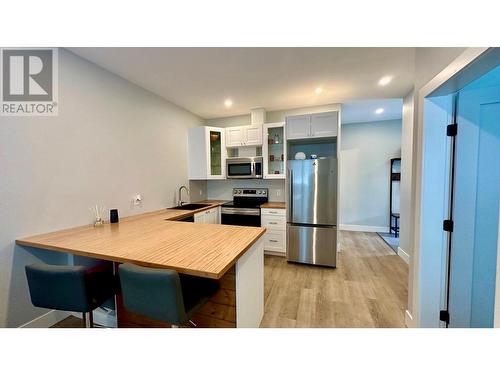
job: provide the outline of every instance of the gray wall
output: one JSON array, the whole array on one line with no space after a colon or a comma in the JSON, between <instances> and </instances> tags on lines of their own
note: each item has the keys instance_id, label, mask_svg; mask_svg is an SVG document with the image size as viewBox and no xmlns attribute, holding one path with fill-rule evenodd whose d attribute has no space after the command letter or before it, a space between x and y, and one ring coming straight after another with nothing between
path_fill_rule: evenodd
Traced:
<instances>
[{"instance_id":1,"label":"gray wall","mask_svg":"<svg viewBox=\"0 0 500 375\"><path fill-rule=\"evenodd\" d=\"M341 225L366 226L376 230L388 228L389 202L389 171L391 158L400 157L401 147L401 120L388 121L342 125L342 141L341 145L342 155L340 163L342 171L340 189L341 198L340 205L340 219Z\"/></svg>"},{"instance_id":2,"label":"gray wall","mask_svg":"<svg viewBox=\"0 0 500 375\"><path fill-rule=\"evenodd\" d=\"M0 124L0 268L0 326L16 327L47 312L31 306L24 273L24 265L36 262L65 263L66 256L49 252L15 246L15 238L91 223L92 218L88 207L96 203L118 209L122 216L158 209L175 204L177 187L187 183L187 128L203 124L202 119L64 50L60 50L59 77L59 117L0 117ZM130 200L136 192L143 195L143 207L133 209Z\"/></svg>"}]
</instances>

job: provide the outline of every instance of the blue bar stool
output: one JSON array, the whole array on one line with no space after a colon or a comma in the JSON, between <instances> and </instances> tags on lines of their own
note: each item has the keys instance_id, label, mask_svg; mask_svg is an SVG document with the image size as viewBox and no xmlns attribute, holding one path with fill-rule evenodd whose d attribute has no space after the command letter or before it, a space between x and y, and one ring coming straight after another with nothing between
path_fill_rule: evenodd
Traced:
<instances>
[{"instance_id":1,"label":"blue bar stool","mask_svg":"<svg viewBox=\"0 0 500 375\"><path fill-rule=\"evenodd\" d=\"M120 264L119 269L119 276L124 305L128 311L170 324L175 328L190 323L194 326L197 325L189 319L218 289L218 283L208 279L185 275L179 275L175 270L148 268L130 264Z\"/></svg>"},{"instance_id":2,"label":"blue bar stool","mask_svg":"<svg viewBox=\"0 0 500 375\"><path fill-rule=\"evenodd\" d=\"M107 300L116 294L116 283L111 267L103 266L94 267L50 265L44 264L35 264L26 266L26 272L31 299L33 306L58 310L80 312L83 314L83 327L86 327L86 314L89 313L89 325L93 328L93 316L92 311L101 305Z\"/></svg>"}]
</instances>

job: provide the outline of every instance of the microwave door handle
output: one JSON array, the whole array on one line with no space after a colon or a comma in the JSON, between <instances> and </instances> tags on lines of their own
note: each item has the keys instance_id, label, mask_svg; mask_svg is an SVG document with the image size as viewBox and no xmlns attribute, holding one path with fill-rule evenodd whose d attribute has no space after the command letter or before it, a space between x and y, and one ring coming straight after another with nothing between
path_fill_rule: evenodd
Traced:
<instances>
[{"instance_id":1,"label":"microwave door handle","mask_svg":"<svg viewBox=\"0 0 500 375\"><path fill-rule=\"evenodd\" d=\"M253 160L251 163L251 169L250 173L251 177L255 177L255 163Z\"/></svg>"}]
</instances>

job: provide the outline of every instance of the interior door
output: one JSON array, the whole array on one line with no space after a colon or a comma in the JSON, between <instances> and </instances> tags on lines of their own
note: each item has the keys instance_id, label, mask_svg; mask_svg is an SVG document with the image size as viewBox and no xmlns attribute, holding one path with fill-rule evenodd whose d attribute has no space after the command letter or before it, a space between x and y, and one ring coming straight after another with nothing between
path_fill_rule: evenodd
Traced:
<instances>
[{"instance_id":1,"label":"interior door","mask_svg":"<svg viewBox=\"0 0 500 375\"><path fill-rule=\"evenodd\" d=\"M449 303L450 327L493 327L495 296L497 246L499 222L500 170L498 165L500 158L500 67L460 91L459 95L457 120L458 128L456 139L454 190L453 199L453 219L454 225L451 242Z\"/></svg>"}]
</instances>

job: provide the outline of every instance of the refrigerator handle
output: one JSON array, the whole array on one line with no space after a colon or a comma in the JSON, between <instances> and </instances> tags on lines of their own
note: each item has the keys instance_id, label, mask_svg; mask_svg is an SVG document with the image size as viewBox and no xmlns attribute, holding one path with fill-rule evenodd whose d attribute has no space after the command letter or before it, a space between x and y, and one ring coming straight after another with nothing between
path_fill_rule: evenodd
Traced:
<instances>
[{"instance_id":1,"label":"refrigerator handle","mask_svg":"<svg viewBox=\"0 0 500 375\"><path fill-rule=\"evenodd\" d=\"M288 221L292 223L293 213L293 173L291 169L287 169L288 175L288 185L289 183L288 190Z\"/></svg>"}]
</instances>

